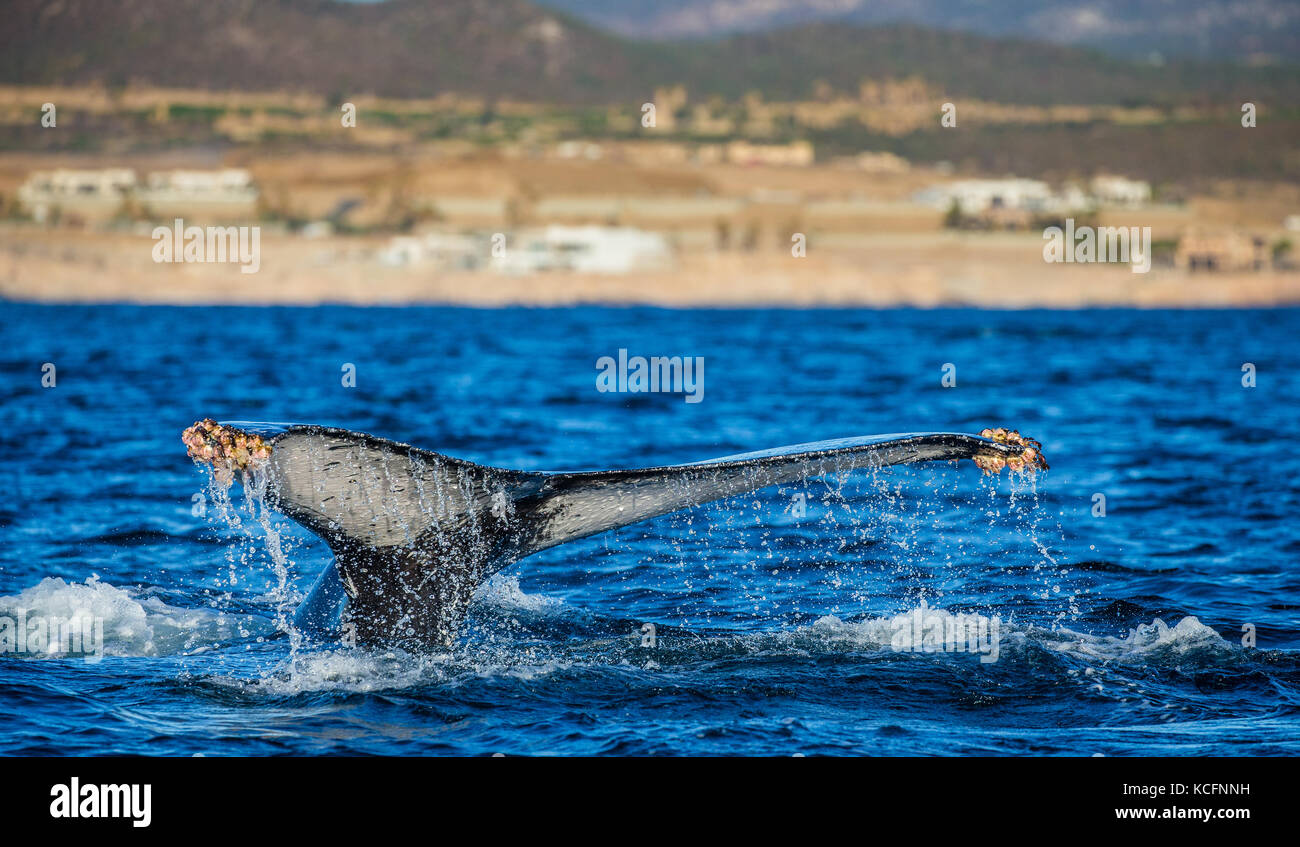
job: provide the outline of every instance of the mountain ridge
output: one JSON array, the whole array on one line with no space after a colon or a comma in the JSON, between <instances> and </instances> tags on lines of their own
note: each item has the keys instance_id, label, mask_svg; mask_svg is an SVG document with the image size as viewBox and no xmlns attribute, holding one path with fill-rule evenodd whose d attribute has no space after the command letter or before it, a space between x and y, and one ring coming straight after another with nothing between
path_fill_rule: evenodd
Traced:
<instances>
[{"instance_id":1,"label":"mountain ridge","mask_svg":"<svg viewBox=\"0 0 1300 847\"><path fill-rule=\"evenodd\" d=\"M1116 55L1145 59L1153 53L1240 62L1281 61L1300 54L1300 6L1283 0L1101 0L999 0L993 8L983 0L623 0L615 5L604 0L537 0L543 5L564 11L589 22L634 39L714 38L739 32L769 31L800 22L830 21L860 25L903 23L996 36L1012 36L1070 45L1094 47Z\"/></svg>"},{"instance_id":2,"label":"mountain ridge","mask_svg":"<svg viewBox=\"0 0 1300 847\"><path fill-rule=\"evenodd\" d=\"M1164 104L1237 98L1282 100L1300 94L1300 77L1293 68L1246 68L1182 62L1159 67L1123 61L1086 49L899 25L863 28L823 22L775 32L743 33L712 42L638 42L611 35L567 15L521 0L392 0L369 4L306 0L8 0L7 27L0 31L0 82L15 84L98 84L120 86L135 82L161 86L255 90L303 90L328 95L432 96L443 93L575 104L645 102L659 86L685 85L692 98L739 97L755 89L770 99L810 99L821 84L851 95L863 79L921 77L946 96L1020 103L1111 103Z\"/></svg>"}]
</instances>

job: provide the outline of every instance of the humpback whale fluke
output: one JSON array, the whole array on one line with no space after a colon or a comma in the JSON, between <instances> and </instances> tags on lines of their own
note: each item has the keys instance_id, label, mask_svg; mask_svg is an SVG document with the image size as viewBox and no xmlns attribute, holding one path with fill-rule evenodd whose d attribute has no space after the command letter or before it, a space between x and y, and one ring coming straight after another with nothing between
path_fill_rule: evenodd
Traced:
<instances>
[{"instance_id":1,"label":"humpback whale fluke","mask_svg":"<svg viewBox=\"0 0 1300 847\"><path fill-rule=\"evenodd\" d=\"M258 425L221 425L207 418L184 431L183 440L194 460L212 464L220 479L252 468L267 475L266 503L325 539L335 555L335 567L327 567L296 617L301 620L332 611L339 580L347 597L345 615L360 643L429 648L450 642L476 588L493 573L530 554L574 539L753 490L835 472L937 460L973 459L984 471L1047 469L1038 443L1011 430L987 429L978 436L944 433L868 436L803 444L683 465L575 473L527 472L488 467L362 433L318 426L294 425L255 431Z\"/></svg>"}]
</instances>

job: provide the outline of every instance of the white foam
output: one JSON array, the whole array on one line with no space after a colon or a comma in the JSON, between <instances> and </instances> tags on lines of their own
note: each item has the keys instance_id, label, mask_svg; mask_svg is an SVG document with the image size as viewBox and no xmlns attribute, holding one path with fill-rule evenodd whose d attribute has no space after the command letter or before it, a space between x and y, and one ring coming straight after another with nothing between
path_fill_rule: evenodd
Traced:
<instances>
[{"instance_id":1,"label":"white foam","mask_svg":"<svg viewBox=\"0 0 1300 847\"><path fill-rule=\"evenodd\" d=\"M924 621L950 624L974 617L921 604L894 616L848 621L826 615L808 626L786 631L685 639L650 659L634 651L636 638L600 638L579 643L521 645L492 639L460 644L446 653L425 654L363 649L307 650L288 656L259 678L213 676L212 683L256 694L278 696L325 691L366 692L407 689L425 685L453 687L484 678L538 679L576 667L635 666L643 670L718 658L719 652L738 655L807 655L839 648L875 652L914 651L918 661L933 661L933 652L954 652L920 637L909 625L919 611ZM1052 650L1091 662L1144 663L1161 660L1164 649L1179 654L1198 649L1229 650L1233 646L1192 616L1171 627L1157 619L1121 637L1099 636L1060 630L1015 627L1008 621L999 627L998 651L980 650L984 657L1029 649ZM488 594L506 606L552 610L564 604L518 591L516 578L501 578ZM978 661L969 643L962 657Z\"/></svg>"},{"instance_id":2,"label":"white foam","mask_svg":"<svg viewBox=\"0 0 1300 847\"><path fill-rule=\"evenodd\" d=\"M1195 616L1184 616L1173 628L1157 617L1151 624L1140 625L1121 638L1077 633L1062 629L1054 636L1064 639L1050 645L1056 650L1088 657L1119 660L1134 659L1146 659L1167 653L1184 654L1193 651L1228 651L1234 646L1211 628L1202 623Z\"/></svg>"},{"instance_id":3,"label":"white foam","mask_svg":"<svg viewBox=\"0 0 1300 847\"><path fill-rule=\"evenodd\" d=\"M1111 661L1146 661L1172 654L1178 656L1201 651L1223 652L1232 650L1234 645L1193 616L1185 616L1172 627L1159 618L1130 630L1126 636L1106 636L1076 632L1068 629L1016 628L1009 621L999 621L999 640L1002 649L1031 645L1084 658ZM931 642L930 623L937 623L945 632L962 631L956 624L965 623L969 629L970 617L921 604L892 618L871 618L848 622L834 616L824 616L794 635L797 642L809 636L822 645L846 645L856 649L892 649L911 652L944 651ZM908 625L916 616L925 621L924 630Z\"/></svg>"},{"instance_id":4,"label":"white foam","mask_svg":"<svg viewBox=\"0 0 1300 847\"><path fill-rule=\"evenodd\" d=\"M386 653L354 649L299 652L262 678L251 680L218 677L213 681L246 690L275 695L288 695L320 691L344 691L364 693L384 690L409 688L421 684L442 682L448 677L447 667L450 657L444 654L414 655L401 652Z\"/></svg>"},{"instance_id":5,"label":"white foam","mask_svg":"<svg viewBox=\"0 0 1300 847\"><path fill-rule=\"evenodd\" d=\"M211 682L246 692L280 696L329 691L360 693L405 689L425 685L455 686L473 679L511 678L533 680L573 667L575 661L529 650L501 652L480 646L446 653L427 654L359 649L339 649L298 652L261 677L250 679L214 675Z\"/></svg>"},{"instance_id":6,"label":"white foam","mask_svg":"<svg viewBox=\"0 0 1300 847\"><path fill-rule=\"evenodd\" d=\"M565 605L562 601L539 594L528 594L521 589L518 576L497 573L478 587L473 598L477 601L506 610L519 610L544 614L553 613L563 609Z\"/></svg>"},{"instance_id":7,"label":"white foam","mask_svg":"<svg viewBox=\"0 0 1300 847\"><path fill-rule=\"evenodd\" d=\"M68 620L88 617L102 624L104 656L160 656L192 650L237 638L251 637L269 630L269 622L250 616L238 616L207 609L190 609L175 607L151 597L138 598L129 591L110 585L93 575L83 583L68 582L61 578L49 577L15 595L0 596L0 615L16 619L20 614L30 621L39 618ZM31 653L31 657L41 657L43 653Z\"/></svg>"},{"instance_id":8,"label":"white foam","mask_svg":"<svg viewBox=\"0 0 1300 847\"><path fill-rule=\"evenodd\" d=\"M828 642L846 642L855 647L868 648L889 647L893 629L891 619L873 618L855 622L846 622L835 616L828 615L817 619L810 628L811 634L818 639Z\"/></svg>"}]
</instances>

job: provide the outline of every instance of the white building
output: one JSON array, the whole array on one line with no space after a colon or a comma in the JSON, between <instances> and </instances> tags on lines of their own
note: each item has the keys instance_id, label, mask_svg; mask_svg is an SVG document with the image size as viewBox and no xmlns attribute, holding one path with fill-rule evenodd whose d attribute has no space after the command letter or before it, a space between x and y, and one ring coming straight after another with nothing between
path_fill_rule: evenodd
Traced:
<instances>
[{"instance_id":1,"label":"white building","mask_svg":"<svg viewBox=\"0 0 1300 847\"><path fill-rule=\"evenodd\" d=\"M1129 206L1140 206L1150 202L1152 193L1150 184L1146 181L1129 179L1125 177L1112 175L1099 175L1091 180L1090 185L1091 192L1098 202L1108 205Z\"/></svg>"},{"instance_id":2,"label":"white building","mask_svg":"<svg viewBox=\"0 0 1300 847\"><path fill-rule=\"evenodd\" d=\"M467 234L440 232L432 232L421 236L394 236L378 254L379 261L389 266L426 265L442 270L475 270L485 265L491 248L489 239Z\"/></svg>"},{"instance_id":3,"label":"white building","mask_svg":"<svg viewBox=\"0 0 1300 847\"><path fill-rule=\"evenodd\" d=\"M962 180L929 188L919 193L915 199L919 202L947 210L955 201L963 214L972 215L996 208L1014 209L1034 212L1054 210L1059 204L1059 200L1047 183L1037 180L1017 178L991 180Z\"/></svg>"},{"instance_id":4,"label":"white building","mask_svg":"<svg viewBox=\"0 0 1300 847\"><path fill-rule=\"evenodd\" d=\"M255 214L258 194L250 173L243 169L221 169L208 171L192 170L175 170L150 173L144 187L137 190L136 194L142 206L156 215L178 215L214 213L225 217L245 217Z\"/></svg>"},{"instance_id":5,"label":"white building","mask_svg":"<svg viewBox=\"0 0 1300 847\"><path fill-rule=\"evenodd\" d=\"M62 170L34 172L18 191L18 199L37 221L46 221L54 212L88 221L104 221L120 213L131 202L157 218L196 215L202 217L247 218L256 214L258 192L248 171L241 169L203 171L181 170L150 173L142 185L133 169L110 168L94 170Z\"/></svg>"},{"instance_id":6,"label":"white building","mask_svg":"<svg viewBox=\"0 0 1300 847\"><path fill-rule=\"evenodd\" d=\"M503 273L530 273L548 270L569 270L581 273L626 273L636 271L666 269L672 265L672 251L663 235L630 228L587 226L573 227L553 225L541 230L527 230L508 240L505 251L492 259L492 268Z\"/></svg>"},{"instance_id":7,"label":"white building","mask_svg":"<svg viewBox=\"0 0 1300 847\"><path fill-rule=\"evenodd\" d=\"M111 217L119 211L136 187L137 181L135 171L130 169L106 169L84 170L63 169L34 172L19 189L17 195L20 202L36 221L44 222L56 211L91 219L103 219Z\"/></svg>"},{"instance_id":8,"label":"white building","mask_svg":"<svg viewBox=\"0 0 1300 847\"><path fill-rule=\"evenodd\" d=\"M244 169L223 169L214 171L184 170L159 171L150 173L147 180L148 191L173 191L193 196L198 195L219 195L256 193L250 173Z\"/></svg>"}]
</instances>

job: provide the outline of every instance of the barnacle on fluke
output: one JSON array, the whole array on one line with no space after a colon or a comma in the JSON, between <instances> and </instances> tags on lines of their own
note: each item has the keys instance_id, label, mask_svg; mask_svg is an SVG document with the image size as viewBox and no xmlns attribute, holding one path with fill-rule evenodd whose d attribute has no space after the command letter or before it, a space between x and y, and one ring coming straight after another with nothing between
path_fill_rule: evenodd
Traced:
<instances>
[{"instance_id":1,"label":"barnacle on fluke","mask_svg":"<svg viewBox=\"0 0 1300 847\"><path fill-rule=\"evenodd\" d=\"M182 441L187 447L188 455L197 462L211 464L219 475L227 475L234 470L247 470L256 462L270 457L272 447L260 436L231 427L223 426L208 417L183 430Z\"/></svg>"},{"instance_id":2,"label":"barnacle on fluke","mask_svg":"<svg viewBox=\"0 0 1300 847\"><path fill-rule=\"evenodd\" d=\"M1001 444L1024 448L1019 455L1004 456L1000 455L975 455L972 460L986 473L999 473L1005 466L1014 471L1022 471L1036 469L1048 470L1049 466L1041 452L1042 448L1040 442L1020 435L1018 431L999 427L985 429L980 432L980 436Z\"/></svg>"}]
</instances>

